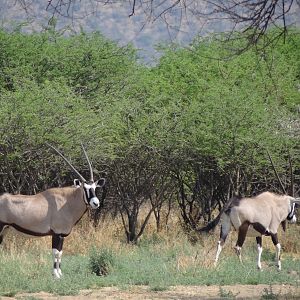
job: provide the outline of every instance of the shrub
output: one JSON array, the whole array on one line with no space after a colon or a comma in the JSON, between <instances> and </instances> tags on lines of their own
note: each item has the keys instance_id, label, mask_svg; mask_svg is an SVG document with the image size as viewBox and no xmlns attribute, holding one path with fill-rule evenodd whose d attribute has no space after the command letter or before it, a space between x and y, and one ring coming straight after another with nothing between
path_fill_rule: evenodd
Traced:
<instances>
[{"instance_id":1,"label":"shrub","mask_svg":"<svg viewBox=\"0 0 300 300\"><path fill-rule=\"evenodd\" d=\"M94 248L91 252L89 259L89 267L90 271L98 276L104 276L108 275L111 271L115 263L115 254L109 249L102 249L98 250Z\"/></svg>"}]
</instances>

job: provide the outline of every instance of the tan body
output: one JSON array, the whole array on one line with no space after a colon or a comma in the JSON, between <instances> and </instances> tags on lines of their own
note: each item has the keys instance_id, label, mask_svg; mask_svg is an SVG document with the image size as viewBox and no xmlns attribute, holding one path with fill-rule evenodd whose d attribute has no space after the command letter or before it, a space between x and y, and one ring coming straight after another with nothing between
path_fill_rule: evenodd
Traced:
<instances>
[{"instance_id":1,"label":"tan body","mask_svg":"<svg viewBox=\"0 0 300 300\"><path fill-rule=\"evenodd\" d=\"M238 205L232 207L229 216L232 224L235 230L239 230L240 226L246 222L250 222L250 227L247 236L258 236L258 232L254 230L252 224L258 223L262 225L267 231L273 233L273 234L277 233L280 223L285 220L289 212L290 204L292 197L284 195L278 195L269 192L265 192L257 196L250 198L243 198L239 200Z\"/></svg>"},{"instance_id":2,"label":"tan body","mask_svg":"<svg viewBox=\"0 0 300 300\"><path fill-rule=\"evenodd\" d=\"M295 209L295 204L299 203L299 199L296 199L287 195L279 195L269 192L264 192L254 197L236 198L232 199L228 207L222 215L221 220L221 231L215 261L216 264L217 262L223 246L232 226L238 233L238 239L235 248L241 262L241 250L246 236L252 236L256 237L258 253L257 266L261 270L262 237L264 235L270 236L274 245L276 248L276 260L278 269L281 269L280 253L281 247L278 239L277 232L281 223L285 229L286 220L292 223L296 222Z\"/></svg>"},{"instance_id":3,"label":"tan body","mask_svg":"<svg viewBox=\"0 0 300 300\"><path fill-rule=\"evenodd\" d=\"M82 188L68 187L56 188L49 189L36 195L19 195L3 194L0 198L0 222L6 225L10 225L15 228L15 229L29 234L41 236L45 235L60 234L67 236L75 225L85 212L87 208L83 198L84 194Z\"/></svg>"}]
</instances>

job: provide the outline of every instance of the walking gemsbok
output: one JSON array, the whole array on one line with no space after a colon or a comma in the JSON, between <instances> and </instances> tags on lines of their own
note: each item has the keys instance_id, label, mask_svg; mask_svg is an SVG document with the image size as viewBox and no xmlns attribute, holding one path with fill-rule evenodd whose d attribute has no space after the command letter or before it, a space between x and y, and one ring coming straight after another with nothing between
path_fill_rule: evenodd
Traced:
<instances>
[{"instance_id":1,"label":"walking gemsbok","mask_svg":"<svg viewBox=\"0 0 300 300\"><path fill-rule=\"evenodd\" d=\"M259 270L261 267L262 241L262 235L271 236L272 241L276 249L276 261L278 269L281 269L280 253L281 247L278 239L277 232L280 224L285 224L286 219L291 223L296 223L295 209L295 205L300 203L300 199L285 195L279 195L269 192L264 192L254 197L248 198L233 198L229 206L222 215L221 220L221 229L215 261L216 265L223 246L232 226L238 233L238 238L235 249L241 262L241 249L245 240L246 236L252 236L256 237L258 253L257 265Z\"/></svg>"},{"instance_id":2,"label":"walking gemsbok","mask_svg":"<svg viewBox=\"0 0 300 300\"><path fill-rule=\"evenodd\" d=\"M62 154L62 153L53 146L48 145L53 149L64 159L80 179L75 179L73 187L51 188L35 195L14 195L6 193L0 196L0 243L2 242L4 233L8 227L12 227L22 233L32 236L52 236L52 249L54 266L53 267L53 277L58 278L62 277L61 266L61 260L64 237L69 235L73 227L82 217L89 207L96 210L99 206L100 202L95 193L96 187L103 187L105 183L104 177L94 182L92 167L84 147L82 146L83 151L88 163L90 174L90 180L87 181Z\"/></svg>"}]
</instances>

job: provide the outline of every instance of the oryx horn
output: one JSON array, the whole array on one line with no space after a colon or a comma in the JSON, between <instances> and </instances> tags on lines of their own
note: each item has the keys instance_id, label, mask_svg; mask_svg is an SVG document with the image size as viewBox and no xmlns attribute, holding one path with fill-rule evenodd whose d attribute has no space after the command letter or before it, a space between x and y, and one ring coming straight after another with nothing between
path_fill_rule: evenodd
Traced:
<instances>
[{"instance_id":1,"label":"oryx horn","mask_svg":"<svg viewBox=\"0 0 300 300\"><path fill-rule=\"evenodd\" d=\"M93 176L93 172L91 164L86 151L82 143L81 142L81 146L83 150L85 156L87 160L90 172L90 179L93 183L94 181Z\"/></svg>"},{"instance_id":2,"label":"oryx horn","mask_svg":"<svg viewBox=\"0 0 300 300\"><path fill-rule=\"evenodd\" d=\"M56 148L48 143L46 143L46 144L58 153L68 164L76 174L80 177L83 182L86 182L86 180L76 169L66 157Z\"/></svg>"}]
</instances>

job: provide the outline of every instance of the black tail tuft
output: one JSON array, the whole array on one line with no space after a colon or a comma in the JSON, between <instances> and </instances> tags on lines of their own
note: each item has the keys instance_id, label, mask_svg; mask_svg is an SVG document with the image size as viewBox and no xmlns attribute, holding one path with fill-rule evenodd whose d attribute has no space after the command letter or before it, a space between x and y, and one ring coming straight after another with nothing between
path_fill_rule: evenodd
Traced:
<instances>
[{"instance_id":1,"label":"black tail tuft","mask_svg":"<svg viewBox=\"0 0 300 300\"><path fill-rule=\"evenodd\" d=\"M233 206L237 206L242 198L243 197L236 196L234 196L228 200L226 204L225 204L216 218L210 222L205 226L197 230L200 233L206 232L207 233L214 229L218 224L223 213L229 215Z\"/></svg>"}]
</instances>

